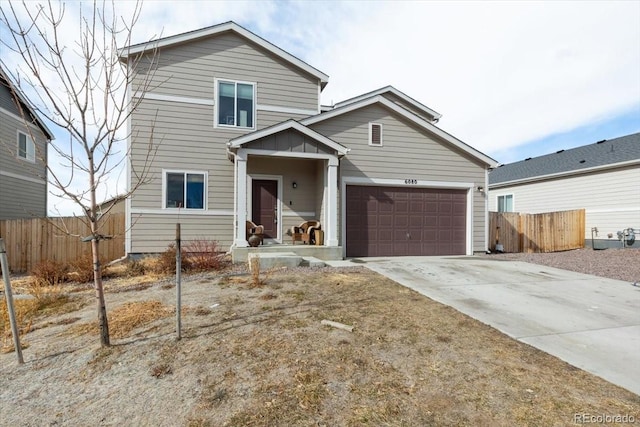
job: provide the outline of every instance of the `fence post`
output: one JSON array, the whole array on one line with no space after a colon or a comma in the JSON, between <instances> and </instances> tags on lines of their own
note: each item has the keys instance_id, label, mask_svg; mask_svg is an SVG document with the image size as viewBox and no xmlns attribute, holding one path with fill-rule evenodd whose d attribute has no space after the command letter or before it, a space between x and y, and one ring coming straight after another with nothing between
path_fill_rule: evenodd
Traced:
<instances>
[{"instance_id":1,"label":"fence post","mask_svg":"<svg viewBox=\"0 0 640 427\"><path fill-rule=\"evenodd\" d=\"M177 223L176 226L176 321L177 339L180 340L181 338L181 234L180 223Z\"/></svg>"},{"instance_id":2,"label":"fence post","mask_svg":"<svg viewBox=\"0 0 640 427\"><path fill-rule=\"evenodd\" d=\"M0 237L0 261L2 274L4 279L5 289L5 297L12 331L14 346L18 359L19 364L23 364L24 362L19 336L19 333L15 317L15 313L13 303L12 289L10 284L8 263L4 240Z\"/></svg>"}]
</instances>

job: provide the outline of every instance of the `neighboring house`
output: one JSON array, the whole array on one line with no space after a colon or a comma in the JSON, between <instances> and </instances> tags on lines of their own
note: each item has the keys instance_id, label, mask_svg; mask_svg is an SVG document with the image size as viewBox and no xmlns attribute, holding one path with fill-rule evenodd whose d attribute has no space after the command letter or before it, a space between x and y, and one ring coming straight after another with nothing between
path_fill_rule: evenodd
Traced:
<instances>
[{"instance_id":1,"label":"neighboring house","mask_svg":"<svg viewBox=\"0 0 640 427\"><path fill-rule=\"evenodd\" d=\"M11 80L5 70L0 67L0 220L33 217L47 217L47 183L46 176L47 146L53 135L44 123L38 116L35 110L23 94Z\"/></svg>"},{"instance_id":2,"label":"neighboring house","mask_svg":"<svg viewBox=\"0 0 640 427\"><path fill-rule=\"evenodd\" d=\"M159 55L151 70L135 69L140 80L151 75L157 87L144 94L144 99L131 118L132 135L129 174L133 177L146 160L149 137L159 142L150 173L150 182L137 190L127 202L127 252L131 254L162 252L175 237L175 224L180 221L183 239L206 238L217 240L222 247L234 250L247 247L246 219L265 226L265 243L288 243L287 231L306 220L321 220L325 246L337 249L340 256L437 255L469 254L487 250L487 216L485 192L488 171L497 162L437 127L438 113L390 86L326 107L320 105L320 93L329 81L325 74L231 21L223 24L162 39L152 44L136 45L120 52L123 63L156 50ZM134 97L142 96L136 83L129 89Z\"/></svg>"},{"instance_id":3,"label":"neighboring house","mask_svg":"<svg viewBox=\"0 0 640 427\"><path fill-rule=\"evenodd\" d=\"M608 246L621 246L616 232L629 228L640 229L640 133L609 140L605 140L579 147L503 165L489 173L489 210L534 213L580 209L586 210L585 242L591 246L591 228L598 228L598 244L603 245L609 240Z\"/></svg>"}]
</instances>

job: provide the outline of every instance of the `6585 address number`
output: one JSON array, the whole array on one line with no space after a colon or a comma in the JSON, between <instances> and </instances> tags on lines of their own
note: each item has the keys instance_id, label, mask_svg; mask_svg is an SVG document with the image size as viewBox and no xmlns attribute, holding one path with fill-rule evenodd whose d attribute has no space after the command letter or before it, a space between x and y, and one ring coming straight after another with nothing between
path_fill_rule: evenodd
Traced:
<instances>
[{"instance_id":1,"label":"6585 address number","mask_svg":"<svg viewBox=\"0 0 640 427\"><path fill-rule=\"evenodd\" d=\"M405 184L416 185L418 182L418 180L416 179L406 179L404 180Z\"/></svg>"}]
</instances>

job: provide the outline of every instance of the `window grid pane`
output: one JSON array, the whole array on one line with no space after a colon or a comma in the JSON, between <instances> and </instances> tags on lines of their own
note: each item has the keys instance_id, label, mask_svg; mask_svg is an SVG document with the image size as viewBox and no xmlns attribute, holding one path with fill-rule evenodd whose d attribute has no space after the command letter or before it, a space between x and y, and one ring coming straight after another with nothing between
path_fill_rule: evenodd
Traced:
<instances>
[{"instance_id":1,"label":"window grid pane","mask_svg":"<svg viewBox=\"0 0 640 427\"><path fill-rule=\"evenodd\" d=\"M187 174L186 192L187 196L186 207L189 209L204 209L204 176L200 174Z\"/></svg>"},{"instance_id":2,"label":"window grid pane","mask_svg":"<svg viewBox=\"0 0 640 427\"><path fill-rule=\"evenodd\" d=\"M166 208L177 208L184 207L184 174L180 173L167 173L167 191Z\"/></svg>"}]
</instances>

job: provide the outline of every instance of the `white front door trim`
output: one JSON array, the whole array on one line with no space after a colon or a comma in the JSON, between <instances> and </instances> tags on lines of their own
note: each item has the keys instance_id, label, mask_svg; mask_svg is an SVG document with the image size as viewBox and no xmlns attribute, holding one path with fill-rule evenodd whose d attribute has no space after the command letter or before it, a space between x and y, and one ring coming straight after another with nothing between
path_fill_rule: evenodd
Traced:
<instances>
[{"instance_id":1,"label":"white front door trim","mask_svg":"<svg viewBox=\"0 0 640 427\"><path fill-rule=\"evenodd\" d=\"M282 206L283 184L283 175L251 174L247 174L247 218L252 217L252 206L253 202L252 197L252 188L253 180L268 180L277 181L277 211L276 215L277 221L277 238L272 240L278 243L282 243Z\"/></svg>"}]
</instances>

